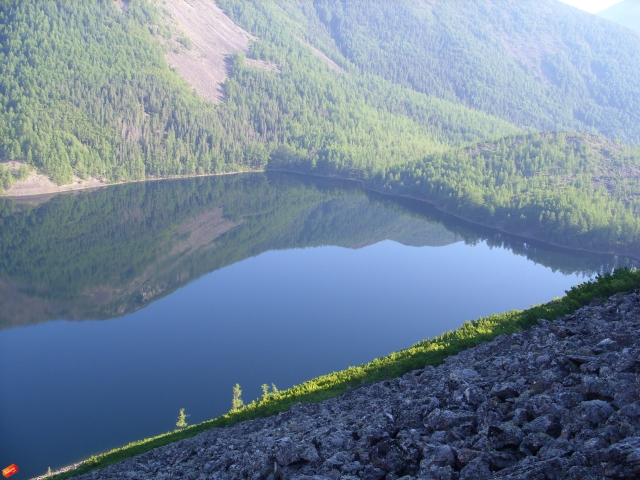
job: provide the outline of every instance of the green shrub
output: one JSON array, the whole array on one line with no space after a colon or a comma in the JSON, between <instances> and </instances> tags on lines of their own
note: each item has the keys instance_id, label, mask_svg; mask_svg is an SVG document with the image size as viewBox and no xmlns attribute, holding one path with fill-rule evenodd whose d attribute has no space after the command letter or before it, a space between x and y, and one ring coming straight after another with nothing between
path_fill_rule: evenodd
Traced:
<instances>
[{"instance_id":1,"label":"green shrub","mask_svg":"<svg viewBox=\"0 0 640 480\"><path fill-rule=\"evenodd\" d=\"M29 166L25 164L21 164L18 171L16 175L16 179L19 180L23 180L29 177L31 170Z\"/></svg>"},{"instance_id":2,"label":"green shrub","mask_svg":"<svg viewBox=\"0 0 640 480\"><path fill-rule=\"evenodd\" d=\"M186 416L185 412L185 408L181 408L179 411L179 415L176 424L177 429L183 429L185 428L189 425L186 421L187 414Z\"/></svg>"},{"instance_id":3,"label":"green shrub","mask_svg":"<svg viewBox=\"0 0 640 480\"><path fill-rule=\"evenodd\" d=\"M8 189L12 187L14 180L10 170L5 166L0 164L0 194L4 193Z\"/></svg>"}]
</instances>

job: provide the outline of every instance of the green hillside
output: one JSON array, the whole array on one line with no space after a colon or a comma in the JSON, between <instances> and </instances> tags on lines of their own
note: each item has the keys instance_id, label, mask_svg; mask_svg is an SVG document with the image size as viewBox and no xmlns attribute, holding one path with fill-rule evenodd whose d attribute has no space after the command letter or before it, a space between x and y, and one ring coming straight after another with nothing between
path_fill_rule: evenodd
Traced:
<instances>
[{"instance_id":1,"label":"green hillside","mask_svg":"<svg viewBox=\"0 0 640 480\"><path fill-rule=\"evenodd\" d=\"M448 102L416 97L385 82L373 82L380 95L367 99L371 81L332 73L306 46L283 29L271 32L281 40L255 42L256 55L270 56L281 69L281 74L247 67L241 54L228 62L232 78L226 85L227 100L217 107L197 97L189 86L166 65L161 44L152 32L164 32L162 15L147 1L133 0L127 10L121 12L112 0L94 2L10 1L0 4L0 153L6 159L26 160L61 184L70 182L73 175L118 180L261 169L278 147L317 153L343 165L365 170L379 163L392 163L443 150L448 145L516 132L508 123ZM411 110L386 107L387 102L411 102Z\"/></svg>"},{"instance_id":2,"label":"green hillside","mask_svg":"<svg viewBox=\"0 0 640 480\"><path fill-rule=\"evenodd\" d=\"M610 20L626 27L640 33L640 0L624 0L598 13L598 16Z\"/></svg>"},{"instance_id":3,"label":"green hillside","mask_svg":"<svg viewBox=\"0 0 640 480\"><path fill-rule=\"evenodd\" d=\"M411 177L412 193L429 198L445 209L452 209L452 200L430 190L436 184L451 195L473 199L456 203L454 211L476 220L568 245L637 252L636 198L640 191L632 175L638 164L637 151L614 142L625 166L621 177L606 186L588 175L605 170L612 172L610 150L594 149L588 156L589 171L583 164L527 146L532 173L522 173L512 159L495 154L483 167L478 156L464 154L488 142L507 154L514 140L538 131L572 130L602 136L546 136L545 147L556 153L566 151L565 137L602 145L618 140L634 146L640 142L640 37L625 29L552 0L517 2L478 0L458 2L321 0L217 0L226 14L255 38L246 56L242 51L228 58L224 100L217 106L197 96L191 86L168 66L164 56L171 33L165 9L146 0L131 0L123 10L111 0L92 1L8 0L0 4L0 159L25 161L60 184L87 177L119 181L276 168L360 178L375 188L399 191L409 187L402 178ZM580 224L580 236L568 235L568 228L532 222L546 213ZM14 177L0 162L0 192L11 185ZM345 71L332 70L308 45L326 54ZM274 69L260 69L246 59L267 61ZM560 167L561 177L543 173ZM546 205L531 213L532 204ZM527 218L526 226L512 218ZM177 37L188 48L188 39Z\"/></svg>"},{"instance_id":4,"label":"green hillside","mask_svg":"<svg viewBox=\"0 0 640 480\"><path fill-rule=\"evenodd\" d=\"M584 134L547 133L530 135L521 135L429 157L424 160L391 169L384 181L384 188L388 191L410 194L429 199L446 209L478 222L516 233L570 246L598 250L610 250L637 255L640 250L640 147L633 148L592 135Z\"/></svg>"}]
</instances>

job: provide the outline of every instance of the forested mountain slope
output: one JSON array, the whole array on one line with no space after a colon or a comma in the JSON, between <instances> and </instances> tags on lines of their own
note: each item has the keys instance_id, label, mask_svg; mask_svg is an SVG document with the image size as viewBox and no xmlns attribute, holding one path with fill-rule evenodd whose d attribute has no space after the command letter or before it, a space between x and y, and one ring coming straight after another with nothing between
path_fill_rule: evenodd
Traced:
<instances>
[{"instance_id":1,"label":"forested mountain slope","mask_svg":"<svg viewBox=\"0 0 640 480\"><path fill-rule=\"evenodd\" d=\"M640 249L640 147L633 148L589 134L544 133L517 136L432 156L422 161L392 168L384 181L384 188L388 191L407 193L431 200L446 209L477 221L509 231L562 244L596 250L605 248L637 255Z\"/></svg>"},{"instance_id":2,"label":"forested mountain slope","mask_svg":"<svg viewBox=\"0 0 640 480\"><path fill-rule=\"evenodd\" d=\"M340 74L330 68L282 22L274 21L271 30L251 46L251 57L266 57L279 71L256 68L241 52L226 58L226 68L231 77L225 84L225 101L216 106L196 94L178 74L170 69L163 55L176 49L163 6L158 9L145 0L131 0L122 10L111 0L93 2L9 1L0 4L0 155L6 160L21 159L50 175L58 183L69 183L74 176L124 180L265 168L269 157L280 147L290 154L337 163L342 168L366 170L444 150L449 145L517 132L516 128L506 122L455 104L414 94L384 81ZM188 51L189 37L175 38Z\"/></svg>"},{"instance_id":3,"label":"forested mountain slope","mask_svg":"<svg viewBox=\"0 0 640 480\"><path fill-rule=\"evenodd\" d=\"M613 21L633 30L640 34L640 0L623 0L623 1L612 6L598 13L598 16Z\"/></svg>"},{"instance_id":4,"label":"forested mountain slope","mask_svg":"<svg viewBox=\"0 0 640 480\"><path fill-rule=\"evenodd\" d=\"M434 201L437 205L470 219L511 231L566 245L625 252L637 255L640 251L640 222L638 216L640 150L596 135L572 134L536 134L525 136L509 136L497 141L434 153L416 161L382 166L368 175L356 175L366 180L371 187L398 193L407 193ZM277 23L294 20L303 27L298 33L310 32L308 39L316 38L316 45L354 76L380 79L361 71L337 48L339 44L327 29L312 19L324 16L318 5L336 8L340 5L354 14L371 15L377 11L375 25L351 25L347 30L354 32L353 41L363 43L363 49L378 47L376 59L370 66L378 68L383 64L388 45L372 35L377 26L388 35L400 35L403 26L389 23L401 9L418 8L425 9L425 2L291 2L275 0L281 8L277 10L264 4L226 0L221 2L233 18L258 37L268 36ZM615 26L609 31L606 22L555 2L494 2L464 2L465 8L491 9L500 7L499 13L504 14L524 3L532 10L523 10L513 23L525 14L536 35L542 35L535 15L555 14L566 23L545 33L548 39L565 39L568 45L579 36L583 40L575 47L594 44L585 26L594 26L596 39L600 30L618 41L629 40L630 49L640 53L640 44L633 34ZM312 172L354 174L334 159L321 157L317 162L281 154L269 160L272 167L294 168ZM540 92L540 101L532 101L531 107L542 113L544 105L553 106L557 114L562 103L549 102L556 96L562 101L579 104L578 97L590 101L585 90L571 90L581 82L574 75L561 92L550 83ZM493 94L506 95L502 100L495 98L491 105L504 105L508 113L525 107L529 97L526 89L519 91L512 77L500 88L483 87L489 100ZM409 71L431 61L433 54L423 51L410 62L411 53L396 56L401 65L391 65L389 72ZM493 66L477 79L491 83L497 82L500 74L511 70L494 62L509 57L500 45L491 60ZM623 75L624 81L619 85L597 81L598 88L618 90L621 95L634 96L631 103L640 101L639 85L628 86L631 77ZM598 45L599 57L610 69L620 65L615 58L617 50ZM277 62L277 57L269 51L263 52L256 48L262 42L257 42L252 51L260 58ZM436 12L437 5L462 5L457 2L438 2L436 6L422 14L423 19ZM408 11L401 18L420 19L420 10ZM640 72L639 66L627 62L623 70ZM488 58L486 53L474 50L474 61ZM530 86L539 84L534 74L526 77ZM416 44L405 30L404 45ZM628 117L624 124L624 128L638 128ZM621 101L630 116L640 114ZM446 57L454 66L456 55L451 51ZM590 131L594 128L573 123L573 127ZM601 126L605 130L612 123L603 120ZM479 37L474 44L482 44L486 37ZM460 28L451 28L450 33L455 36ZM446 38L434 43L448 45ZM461 75L462 81L474 77ZM569 127L555 124L558 130ZM408 83L404 88L416 88Z\"/></svg>"},{"instance_id":5,"label":"forested mountain slope","mask_svg":"<svg viewBox=\"0 0 640 480\"><path fill-rule=\"evenodd\" d=\"M565 138L575 138L578 144L607 144L616 138L633 146L640 141L640 37L627 29L552 0L521 1L343 0L217 0L215 9L209 0L58 2L51 0L8 0L0 4L0 161L19 160L36 168L61 184L88 177L113 181L279 168L360 178L375 188L399 191L409 186L402 178L411 177L411 191L452 210L452 200L433 193L436 184L452 197L473 199L455 205L455 211L464 216L567 245L577 242L565 227L543 228L527 208L543 203L516 201L525 181L528 198L557 199L540 210L562 218L581 212L579 245L606 250L638 249L640 233L635 200L640 190L631 176L638 164L637 151L616 142L626 169L613 190L602 190L605 181L584 179L590 172L611 171L609 150L592 149L587 162L591 171L570 159ZM547 148L566 157L546 156L545 150L526 147L534 168L549 169L552 175L522 173L510 158L494 155L488 165L469 153L484 144L499 145L501 154L540 131L576 130L598 136L545 136ZM211 99L183 67L190 62L222 68L227 79ZM212 37L194 24L223 25L237 33L240 40L225 44L225 54L212 61ZM13 177L0 162L0 193L13 182ZM526 228L500 215L528 218ZM562 161L562 176L554 175L555 161ZM571 178L570 188L557 187ZM438 174L424 176L429 166ZM439 183L452 174L456 181Z\"/></svg>"},{"instance_id":6,"label":"forested mountain slope","mask_svg":"<svg viewBox=\"0 0 640 480\"><path fill-rule=\"evenodd\" d=\"M294 4L307 21L308 39L321 38L324 47L341 53L344 68L372 73L412 89L469 106L500 117L517 125L533 127L538 130L570 129L597 133L635 143L640 142L640 38L627 30L615 27L599 18L553 0L473 0L463 1L409 0L400 1L374 0L363 2L347 0L274 0L291 12ZM638 4L636 0L626 2Z\"/></svg>"}]
</instances>

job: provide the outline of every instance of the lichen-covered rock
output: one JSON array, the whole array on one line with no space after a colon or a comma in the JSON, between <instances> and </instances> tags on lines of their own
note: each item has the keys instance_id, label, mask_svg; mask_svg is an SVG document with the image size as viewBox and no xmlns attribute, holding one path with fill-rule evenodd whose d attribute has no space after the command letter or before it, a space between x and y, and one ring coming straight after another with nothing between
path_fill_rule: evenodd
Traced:
<instances>
[{"instance_id":1,"label":"lichen-covered rock","mask_svg":"<svg viewBox=\"0 0 640 480\"><path fill-rule=\"evenodd\" d=\"M318 404L300 404L277 416L244 422L235 426L207 431L193 438L162 447L78 478L95 480L113 478L158 479L181 478L192 479L335 480L490 479L563 479L640 478L640 295L615 296L600 305L589 306L555 322L539 321L539 325L517 334L505 335L449 358L442 365L411 372L397 379L364 386Z\"/></svg>"},{"instance_id":2,"label":"lichen-covered rock","mask_svg":"<svg viewBox=\"0 0 640 480\"><path fill-rule=\"evenodd\" d=\"M284 437L276 442L274 454L276 460L280 465L285 466L289 465L296 462L300 460L300 455L298 451L298 447L293 443L289 437Z\"/></svg>"}]
</instances>

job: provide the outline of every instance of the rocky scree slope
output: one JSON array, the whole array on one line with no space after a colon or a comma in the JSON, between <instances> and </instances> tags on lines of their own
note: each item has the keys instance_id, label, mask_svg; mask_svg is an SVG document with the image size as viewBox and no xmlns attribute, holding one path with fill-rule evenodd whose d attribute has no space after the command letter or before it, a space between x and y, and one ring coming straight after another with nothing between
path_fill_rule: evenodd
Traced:
<instances>
[{"instance_id":1,"label":"rocky scree slope","mask_svg":"<svg viewBox=\"0 0 640 480\"><path fill-rule=\"evenodd\" d=\"M398 478L461 479L509 478L546 479L640 478L640 295L634 294L613 297L599 305L593 304L554 322L539 320L539 326L509 336L505 335L447 359L444 364L411 372L400 378L360 387L336 398L316 404L298 404L289 411L270 418L248 421L231 427L210 430L195 437L160 448L80 477L93 479L116 478L147 479L187 478L192 480L210 478L294 479L311 478L393 480Z\"/></svg>"}]
</instances>

